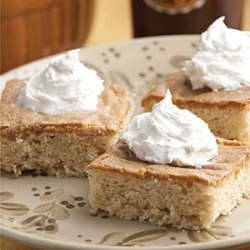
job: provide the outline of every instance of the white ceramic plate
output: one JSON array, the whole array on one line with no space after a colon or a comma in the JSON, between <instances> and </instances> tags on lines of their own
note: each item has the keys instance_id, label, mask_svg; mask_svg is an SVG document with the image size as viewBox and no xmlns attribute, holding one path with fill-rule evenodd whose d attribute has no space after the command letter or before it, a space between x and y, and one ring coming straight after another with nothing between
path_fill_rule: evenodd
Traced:
<instances>
[{"instance_id":1,"label":"white ceramic plate","mask_svg":"<svg viewBox=\"0 0 250 250\"><path fill-rule=\"evenodd\" d=\"M0 209L1 227L3 235L16 240L22 241L35 246L68 249L154 249L216 249L223 247L232 249L236 246L250 246L250 200L244 200L243 204L236 208L230 216L221 218L213 225L211 229L198 232L179 230L169 227L158 227L135 221L126 221L110 217L106 214L90 214L88 200L88 184L87 179L72 178L60 179L52 177L28 175L15 179L2 173L1 182L1 191L0 195L1 203ZM107 81L116 82L127 85L135 94L138 105L140 99L152 84L162 79L165 75L178 71L182 66L185 59L189 58L194 50L198 36L170 36L147 38L89 48L81 49L81 59L86 65L95 69L101 77ZM48 64L50 57L20 67L2 75L2 87L5 81L15 77L24 78L32 76Z\"/></svg>"}]
</instances>

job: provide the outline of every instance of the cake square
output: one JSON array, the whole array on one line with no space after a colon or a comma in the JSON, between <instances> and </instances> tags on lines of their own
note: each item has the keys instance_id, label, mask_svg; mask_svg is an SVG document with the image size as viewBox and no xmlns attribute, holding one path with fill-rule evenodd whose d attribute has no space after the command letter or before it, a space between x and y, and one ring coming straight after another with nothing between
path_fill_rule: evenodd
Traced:
<instances>
[{"instance_id":1,"label":"cake square","mask_svg":"<svg viewBox=\"0 0 250 250\"><path fill-rule=\"evenodd\" d=\"M75 113L71 113L56 115L50 115L29 109L16 105L16 98L24 84L24 80L14 79L7 83L2 95L1 102L1 121L0 126L1 130L1 153L0 164L2 169L8 172L11 172L18 176L25 170L34 170L37 172L43 172L60 177L73 176L81 176L85 175L85 167L94 159L104 152L110 146L115 144L128 121L130 116L131 106L131 102L130 93L125 86L114 84L106 84L104 90L100 96L97 110L93 112L87 111Z\"/></svg>"},{"instance_id":2,"label":"cake square","mask_svg":"<svg viewBox=\"0 0 250 250\"><path fill-rule=\"evenodd\" d=\"M216 157L212 159L210 164L201 168L185 167L178 167L170 165L163 165L146 162L139 160L124 142L120 141L104 154L90 164L86 170L89 176L90 188L89 200L93 211L103 210L114 216L129 220L136 219L158 225L172 225L176 227L196 230L210 227L220 214L229 214L242 198L245 193L250 190L250 147L243 147L219 145L219 153Z\"/></svg>"},{"instance_id":3,"label":"cake square","mask_svg":"<svg viewBox=\"0 0 250 250\"><path fill-rule=\"evenodd\" d=\"M187 78L184 73L180 72L169 76L166 80L161 82L144 97L141 102L142 106L146 112L150 111L155 103L157 103L163 99L166 93L167 89L170 89L174 104L180 108L187 109L198 116L206 122L213 133L217 136L231 140L237 140L250 146L250 87L247 87L235 90L228 90L212 91L208 88L204 88L196 90L192 89L190 82Z\"/></svg>"}]
</instances>

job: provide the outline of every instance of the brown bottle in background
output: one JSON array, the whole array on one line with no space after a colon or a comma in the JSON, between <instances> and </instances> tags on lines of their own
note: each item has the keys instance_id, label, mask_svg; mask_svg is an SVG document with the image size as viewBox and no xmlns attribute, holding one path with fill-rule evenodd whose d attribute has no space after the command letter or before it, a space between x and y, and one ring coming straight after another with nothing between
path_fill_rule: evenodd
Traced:
<instances>
[{"instance_id":1,"label":"brown bottle in background","mask_svg":"<svg viewBox=\"0 0 250 250\"><path fill-rule=\"evenodd\" d=\"M177 34L199 34L206 30L209 25L215 20L221 16L225 16L225 22L228 27L239 29L241 28L241 21L243 4L243 0L131 0L133 21L134 38L135 37Z\"/></svg>"}]
</instances>

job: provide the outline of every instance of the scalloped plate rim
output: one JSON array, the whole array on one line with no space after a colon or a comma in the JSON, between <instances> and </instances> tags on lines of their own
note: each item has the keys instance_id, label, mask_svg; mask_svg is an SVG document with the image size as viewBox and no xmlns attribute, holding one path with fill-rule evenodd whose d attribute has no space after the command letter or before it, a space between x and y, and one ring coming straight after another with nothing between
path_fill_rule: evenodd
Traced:
<instances>
[{"instance_id":1,"label":"scalloped plate rim","mask_svg":"<svg viewBox=\"0 0 250 250\"><path fill-rule=\"evenodd\" d=\"M238 237L230 238L223 240L216 241L203 243L194 243L187 245L180 245L158 246L142 246L138 247L134 246L132 247L122 246L116 247L118 246L102 245L88 245L84 244L57 240L39 237L35 235L30 236L30 234L22 232L2 226L1 227L1 232L2 236L22 242L27 244L44 247L50 247L56 249L65 249L65 248L74 250L77 249L91 250L95 249L102 250L114 250L118 249L131 250L131 249L136 250L154 250L158 249L160 250L164 249L179 250L205 250L221 248L225 248L225 249L237 246L250 246L250 237Z\"/></svg>"}]
</instances>

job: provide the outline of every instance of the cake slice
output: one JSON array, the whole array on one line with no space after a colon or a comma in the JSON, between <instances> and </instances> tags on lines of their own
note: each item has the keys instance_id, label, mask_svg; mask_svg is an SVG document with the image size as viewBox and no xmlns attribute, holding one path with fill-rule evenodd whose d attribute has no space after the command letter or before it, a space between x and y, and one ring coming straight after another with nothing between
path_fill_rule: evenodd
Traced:
<instances>
[{"instance_id":1,"label":"cake slice","mask_svg":"<svg viewBox=\"0 0 250 250\"><path fill-rule=\"evenodd\" d=\"M85 167L94 159L104 152L110 146L115 144L130 118L131 102L130 94L126 87L115 84L107 84L104 90L100 96L97 111L72 113L56 115L50 115L42 113L16 105L16 98L24 84L23 80L14 79L8 82L2 95L1 104L1 120L0 124L1 148L0 164L2 169L17 176L21 174L25 170L34 170L37 172L42 172L60 177L71 176L81 176L85 175Z\"/></svg>"},{"instance_id":2,"label":"cake slice","mask_svg":"<svg viewBox=\"0 0 250 250\"><path fill-rule=\"evenodd\" d=\"M193 90L189 81L186 77L184 73L178 73L168 77L165 81L160 83L143 98L141 103L145 111L150 111L155 103L157 103L163 99L166 93L167 89L170 89L174 104L181 108L189 110L198 116L206 122L213 133L217 136L232 140L237 140L250 145L250 87L247 87L236 90L228 90L212 91L208 88L205 88L197 90Z\"/></svg>"},{"instance_id":3,"label":"cake slice","mask_svg":"<svg viewBox=\"0 0 250 250\"><path fill-rule=\"evenodd\" d=\"M162 165L149 163L139 160L124 142L120 142L90 164L86 170L89 176L90 188L89 200L93 211L103 210L107 212L111 215L129 220L136 219L158 225L172 225L176 227L196 230L210 227L220 214L227 215L234 209L245 193L250 190L250 147L245 147L227 146L219 145L219 153L216 157L212 159L210 164L201 168L185 167L178 167L170 165Z\"/></svg>"}]
</instances>

